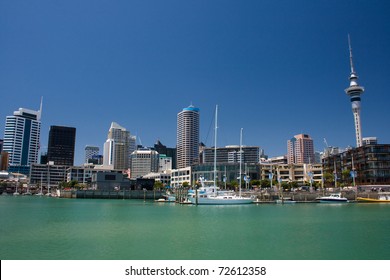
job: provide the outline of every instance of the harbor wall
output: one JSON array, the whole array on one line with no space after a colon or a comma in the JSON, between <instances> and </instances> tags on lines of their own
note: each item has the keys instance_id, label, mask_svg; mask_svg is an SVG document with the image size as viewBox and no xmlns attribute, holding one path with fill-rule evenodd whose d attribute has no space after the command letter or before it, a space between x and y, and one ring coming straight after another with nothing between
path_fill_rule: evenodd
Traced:
<instances>
[{"instance_id":1,"label":"harbor wall","mask_svg":"<svg viewBox=\"0 0 390 280\"><path fill-rule=\"evenodd\" d=\"M141 190L110 191L89 190L74 190L70 191L61 191L61 198L102 199L152 199L156 200L163 197L166 194L165 191L151 190L147 191ZM326 195L329 193L315 192L297 192L295 193L288 192L283 193L283 197L289 197L294 200L301 202L314 202L320 196ZM357 195L353 192L343 192L343 196L352 201L356 200L356 197L373 198L378 198L378 192L359 192ZM279 194L275 193L258 193L254 192L249 195L254 195L259 201L270 202L277 200L279 198ZM179 201L186 197L187 191L179 192L175 194Z\"/></svg>"},{"instance_id":2,"label":"harbor wall","mask_svg":"<svg viewBox=\"0 0 390 280\"><path fill-rule=\"evenodd\" d=\"M60 198L70 198L93 199L158 199L162 197L166 192L154 190L152 191L136 190L114 191L87 190L78 190L76 191L61 191Z\"/></svg>"}]
</instances>

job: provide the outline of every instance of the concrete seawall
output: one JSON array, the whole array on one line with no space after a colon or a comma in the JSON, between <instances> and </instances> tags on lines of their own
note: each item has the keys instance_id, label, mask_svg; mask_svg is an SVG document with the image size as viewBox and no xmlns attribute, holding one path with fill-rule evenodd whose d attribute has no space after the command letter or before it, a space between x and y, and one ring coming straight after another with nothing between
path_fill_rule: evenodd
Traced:
<instances>
[{"instance_id":1,"label":"concrete seawall","mask_svg":"<svg viewBox=\"0 0 390 280\"><path fill-rule=\"evenodd\" d=\"M148 190L150 191L137 190L115 191L110 191L88 190L78 190L76 191L61 191L60 198L68 198L101 199L158 199L162 197L166 193L162 191L154 191Z\"/></svg>"}]
</instances>

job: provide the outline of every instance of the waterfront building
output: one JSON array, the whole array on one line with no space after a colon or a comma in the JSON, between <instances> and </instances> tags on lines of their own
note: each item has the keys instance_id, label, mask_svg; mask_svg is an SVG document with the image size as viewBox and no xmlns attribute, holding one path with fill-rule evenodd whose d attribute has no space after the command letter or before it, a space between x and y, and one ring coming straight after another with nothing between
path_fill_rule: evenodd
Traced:
<instances>
[{"instance_id":1,"label":"waterfront building","mask_svg":"<svg viewBox=\"0 0 390 280\"><path fill-rule=\"evenodd\" d=\"M92 175L97 173L100 172L114 172L114 170L107 169L103 167L98 167L92 164L85 164L82 166L73 166L66 169L66 182L76 181L80 184L82 184L90 188L92 179Z\"/></svg>"},{"instance_id":2,"label":"waterfront building","mask_svg":"<svg viewBox=\"0 0 390 280\"><path fill-rule=\"evenodd\" d=\"M131 154L131 177L132 179L139 178L151 172L158 172L159 168L159 155L157 151L149 149L150 148L142 148L144 149L139 149L135 151Z\"/></svg>"},{"instance_id":3,"label":"waterfront building","mask_svg":"<svg viewBox=\"0 0 390 280\"><path fill-rule=\"evenodd\" d=\"M184 167L186 168L174 169L172 170L171 177L171 186L174 188L178 188L182 186L184 182L185 183L188 183L189 186L193 186L192 185L191 177L192 179L191 172L191 167Z\"/></svg>"},{"instance_id":4,"label":"waterfront building","mask_svg":"<svg viewBox=\"0 0 390 280\"><path fill-rule=\"evenodd\" d=\"M111 167L116 170L125 170L129 168L130 144L131 137L130 136L130 132L125 129L125 128L114 122L112 122L108 134L107 140L104 145L103 165Z\"/></svg>"},{"instance_id":5,"label":"waterfront building","mask_svg":"<svg viewBox=\"0 0 390 280\"><path fill-rule=\"evenodd\" d=\"M216 149L216 159L217 163L239 163L241 157L243 163L258 163L260 160L260 148L257 146L241 146L242 155L240 157L240 146L236 145L228 146ZM203 155L201 155L202 163L214 163L214 155L215 151L214 147L211 148L204 148L202 151Z\"/></svg>"},{"instance_id":6,"label":"waterfront building","mask_svg":"<svg viewBox=\"0 0 390 280\"><path fill-rule=\"evenodd\" d=\"M57 165L48 163L50 164L32 164L31 167L29 176L30 178L30 183L37 186L41 185L46 188L58 188L61 182L66 182L66 172L69 166L63 165Z\"/></svg>"},{"instance_id":7,"label":"waterfront building","mask_svg":"<svg viewBox=\"0 0 390 280\"><path fill-rule=\"evenodd\" d=\"M323 164L324 172L331 174L336 174L339 182L349 186L353 185L354 180L356 185L377 185L390 184L390 144L367 144L356 148L346 150L340 153L331 155L323 159Z\"/></svg>"},{"instance_id":8,"label":"waterfront building","mask_svg":"<svg viewBox=\"0 0 390 280\"><path fill-rule=\"evenodd\" d=\"M350 82L349 87L345 89L346 94L350 97L355 126L356 146L359 147L363 145L362 138L362 133L360 116L361 104L361 95L364 91L363 87L358 85L358 77L355 71L353 63L352 49L349 34L348 36L349 49L350 57L350 63L351 73L349 78Z\"/></svg>"},{"instance_id":9,"label":"waterfront building","mask_svg":"<svg viewBox=\"0 0 390 280\"><path fill-rule=\"evenodd\" d=\"M49 132L48 147L47 158L48 162L52 162L56 165L74 166L75 143L76 135L76 128L72 127L58 126L51 126Z\"/></svg>"},{"instance_id":10,"label":"waterfront building","mask_svg":"<svg viewBox=\"0 0 390 280\"><path fill-rule=\"evenodd\" d=\"M87 145L85 148L85 158L84 163L89 163L89 160L93 159L95 155L96 156L99 155L100 148L97 146Z\"/></svg>"},{"instance_id":11,"label":"waterfront building","mask_svg":"<svg viewBox=\"0 0 390 280\"><path fill-rule=\"evenodd\" d=\"M300 135L295 135L292 139L288 140L287 145L287 159L289 164L297 164L310 163L314 163L315 159L314 152L314 146L313 141L309 135L305 134L298 134Z\"/></svg>"},{"instance_id":12,"label":"waterfront building","mask_svg":"<svg viewBox=\"0 0 390 280\"><path fill-rule=\"evenodd\" d=\"M8 152L8 170L11 172L19 172L28 175L30 170L30 165L38 162L38 156L40 141L41 120L42 102L40 108L38 111L22 108L14 112L12 116L7 116L6 120L4 136L3 151Z\"/></svg>"},{"instance_id":13,"label":"waterfront building","mask_svg":"<svg viewBox=\"0 0 390 280\"><path fill-rule=\"evenodd\" d=\"M123 173L119 172L99 172L92 174L92 189L96 190L107 191L135 190L143 190L144 192L148 190L153 190L154 184L154 179L142 179L144 178L131 179L127 178Z\"/></svg>"},{"instance_id":14,"label":"waterfront building","mask_svg":"<svg viewBox=\"0 0 390 280\"><path fill-rule=\"evenodd\" d=\"M110 172L101 172L93 173L92 176L91 181L91 185L93 190L115 191L124 190L129 190L130 188L130 181L123 173L119 172L112 171Z\"/></svg>"},{"instance_id":15,"label":"waterfront building","mask_svg":"<svg viewBox=\"0 0 390 280\"><path fill-rule=\"evenodd\" d=\"M147 174L142 177L145 179L154 179L155 181L159 181L165 186L170 186L171 180L171 170L164 172L158 172L156 173L152 172Z\"/></svg>"},{"instance_id":16,"label":"waterfront building","mask_svg":"<svg viewBox=\"0 0 390 280\"><path fill-rule=\"evenodd\" d=\"M274 164L270 163L262 163L260 169L261 170L260 177L261 180L268 180L271 178L275 181L288 183L292 182L296 182L300 185L310 185L310 181L315 182L322 185L323 175L323 171L322 164L305 164L307 163L299 164L292 164L278 163Z\"/></svg>"},{"instance_id":17,"label":"waterfront building","mask_svg":"<svg viewBox=\"0 0 390 280\"><path fill-rule=\"evenodd\" d=\"M278 164L287 164L287 156L285 155L281 156L271 157L267 159L261 161L261 163Z\"/></svg>"},{"instance_id":18,"label":"waterfront building","mask_svg":"<svg viewBox=\"0 0 390 280\"><path fill-rule=\"evenodd\" d=\"M200 116L199 109L191 105L178 113L177 118L177 143L176 141L177 149L177 169L188 167L199 162L199 144Z\"/></svg>"}]
</instances>

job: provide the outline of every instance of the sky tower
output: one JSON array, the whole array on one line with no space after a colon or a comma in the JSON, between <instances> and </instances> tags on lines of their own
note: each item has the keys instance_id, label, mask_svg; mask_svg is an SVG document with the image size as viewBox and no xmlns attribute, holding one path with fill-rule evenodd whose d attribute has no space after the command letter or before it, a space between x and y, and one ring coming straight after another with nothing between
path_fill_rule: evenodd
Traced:
<instances>
[{"instance_id":1,"label":"sky tower","mask_svg":"<svg viewBox=\"0 0 390 280\"><path fill-rule=\"evenodd\" d=\"M351 73L349 78L350 82L350 86L349 87L345 89L346 94L349 96L352 104L352 108L354 119L355 125L356 143L357 147L363 146L362 145L362 135L361 131L360 112L360 107L361 99L360 95L364 92L364 88L358 85L357 81L358 77L355 71L353 64L353 58L350 37L348 34L348 40L350 56L350 61Z\"/></svg>"}]
</instances>

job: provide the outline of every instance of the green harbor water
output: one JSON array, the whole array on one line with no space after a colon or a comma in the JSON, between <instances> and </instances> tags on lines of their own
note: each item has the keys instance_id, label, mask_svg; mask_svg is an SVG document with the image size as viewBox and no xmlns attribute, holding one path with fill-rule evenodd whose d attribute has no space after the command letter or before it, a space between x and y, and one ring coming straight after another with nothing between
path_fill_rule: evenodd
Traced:
<instances>
[{"instance_id":1,"label":"green harbor water","mask_svg":"<svg viewBox=\"0 0 390 280\"><path fill-rule=\"evenodd\" d=\"M306 204L280 205L276 204L225 206L204 206L182 205L171 203L156 203L152 201L134 200L66 199L40 197L24 197L0 196L0 260L82 260L86 259L125 260L257 260L390 260L390 204L373 204L351 203L342 205Z\"/></svg>"}]
</instances>

